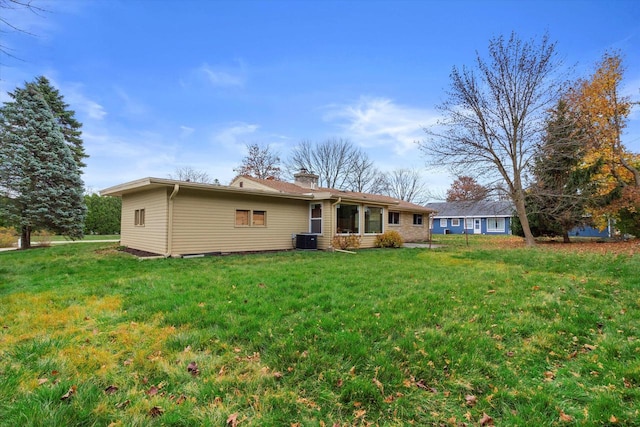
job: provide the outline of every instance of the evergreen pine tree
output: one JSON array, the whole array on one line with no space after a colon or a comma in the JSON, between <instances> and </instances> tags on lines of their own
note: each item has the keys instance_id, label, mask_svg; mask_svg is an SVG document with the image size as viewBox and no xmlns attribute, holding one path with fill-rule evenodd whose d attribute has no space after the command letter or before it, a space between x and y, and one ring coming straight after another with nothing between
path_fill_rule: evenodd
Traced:
<instances>
[{"instance_id":1,"label":"evergreen pine tree","mask_svg":"<svg viewBox=\"0 0 640 427\"><path fill-rule=\"evenodd\" d=\"M54 88L46 77L40 76L35 79L35 83L52 111L60 127L66 143L72 151L73 157L79 168L84 168L86 165L83 160L89 156L85 152L81 135L81 130L82 124L75 119L75 111L69 109L69 105L64 102L64 98L55 87Z\"/></svg>"},{"instance_id":2,"label":"evergreen pine tree","mask_svg":"<svg viewBox=\"0 0 640 427\"><path fill-rule=\"evenodd\" d=\"M19 88L10 94L13 100L5 103L0 112L2 142L0 146L0 195L8 197L10 202L3 206L3 217L21 232L22 248L30 248L31 230L44 229L76 239L83 237L83 227L86 210L83 198L83 184L77 164L52 111L36 84L28 82L23 89Z\"/></svg>"},{"instance_id":3,"label":"evergreen pine tree","mask_svg":"<svg viewBox=\"0 0 640 427\"><path fill-rule=\"evenodd\" d=\"M560 100L547 122L546 132L542 144L534 158L533 172L535 181L530 193L530 206L537 212L531 212L538 217L533 219L542 234L561 234L565 242L569 241L569 231L575 227L585 224L586 205L593 191L590 177L595 172L594 168L578 168L585 153L586 137L575 117L564 100Z\"/></svg>"}]
</instances>

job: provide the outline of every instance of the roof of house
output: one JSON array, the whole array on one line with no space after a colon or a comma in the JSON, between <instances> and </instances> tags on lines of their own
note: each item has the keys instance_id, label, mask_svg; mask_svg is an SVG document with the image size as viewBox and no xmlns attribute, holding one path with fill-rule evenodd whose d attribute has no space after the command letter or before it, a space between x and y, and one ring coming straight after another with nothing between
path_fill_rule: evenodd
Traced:
<instances>
[{"instance_id":1,"label":"roof of house","mask_svg":"<svg viewBox=\"0 0 640 427\"><path fill-rule=\"evenodd\" d=\"M277 191L298 194L311 194L319 198L340 199L347 201L367 202L380 204L397 206L398 210L433 212L431 208L397 199L389 196L368 193L356 192L320 187L314 189L303 187L293 183L272 179L260 179L248 176L240 176L233 181L235 182L239 179L249 180Z\"/></svg>"},{"instance_id":2,"label":"roof of house","mask_svg":"<svg viewBox=\"0 0 640 427\"><path fill-rule=\"evenodd\" d=\"M427 207L437 211L434 218L491 217L509 217L513 216L514 208L512 203L508 201L502 201L483 200L479 201L462 201L434 203L428 203Z\"/></svg>"},{"instance_id":3,"label":"roof of house","mask_svg":"<svg viewBox=\"0 0 640 427\"><path fill-rule=\"evenodd\" d=\"M272 179L259 179L247 176L241 176L234 179L231 185L208 184L149 177L117 185L100 191L101 195L115 196L120 197L126 194L157 188L163 188L194 189L213 192L221 192L283 198L309 200L341 200L345 202L371 203L388 206L392 209L405 211L429 213L434 212L431 208L400 200L387 196L325 188L319 188L311 189L288 182ZM260 185L256 188L244 188L234 185L240 179L249 180Z\"/></svg>"}]
</instances>

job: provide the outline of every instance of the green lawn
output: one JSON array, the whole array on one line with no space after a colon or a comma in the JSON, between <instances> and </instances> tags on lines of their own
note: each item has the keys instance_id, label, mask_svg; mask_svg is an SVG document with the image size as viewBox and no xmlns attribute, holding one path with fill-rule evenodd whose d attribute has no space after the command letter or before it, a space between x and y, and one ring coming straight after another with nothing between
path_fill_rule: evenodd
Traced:
<instances>
[{"instance_id":1,"label":"green lawn","mask_svg":"<svg viewBox=\"0 0 640 427\"><path fill-rule=\"evenodd\" d=\"M66 245L0 254L0 425L97 426L169 425L256 426L447 425L640 425L640 254L556 250L548 245L533 249L492 247L486 238L473 240L469 247L458 238L439 241L449 246L438 249L359 250L357 254L291 251L282 253L184 259L137 260L107 244Z\"/></svg>"}]
</instances>

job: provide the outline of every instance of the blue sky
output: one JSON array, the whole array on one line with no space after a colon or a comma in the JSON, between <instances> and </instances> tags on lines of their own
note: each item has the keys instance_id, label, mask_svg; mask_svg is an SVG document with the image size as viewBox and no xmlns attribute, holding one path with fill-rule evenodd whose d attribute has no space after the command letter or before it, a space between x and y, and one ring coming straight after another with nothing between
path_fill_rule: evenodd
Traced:
<instances>
[{"instance_id":1,"label":"blue sky","mask_svg":"<svg viewBox=\"0 0 640 427\"><path fill-rule=\"evenodd\" d=\"M3 11L5 19L34 34L4 33L0 42L20 58L0 57L0 101L7 101L6 93L39 75L46 75L62 93L82 123L85 148L90 156L83 177L87 188L97 190L146 176L167 177L178 167L191 166L227 184L244 156L246 143L268 144L284 158L302 140L322 141L332 137L346 138L364 149L382 171L405 167L422 169L424 181L433 193L443 193L454 179L445 172L424 171L425 160L414 141L424 139L422 128L437 121L435 106L444 99L452 66L473 65L476 51L485 52L490 38L515 31L521 38L541 37L546 31L567 65L575 65L575 77L588 76L605 51L618 48L624 55L626 68L624 92L640 101L640 2L635 0L581 1L577 0L531 1L297 1L34 0L34 4L47 10L37 15L24 11ZM640 152L640 107L635 108L624 140L634 152Z\"/></svg>"}]
</instances>

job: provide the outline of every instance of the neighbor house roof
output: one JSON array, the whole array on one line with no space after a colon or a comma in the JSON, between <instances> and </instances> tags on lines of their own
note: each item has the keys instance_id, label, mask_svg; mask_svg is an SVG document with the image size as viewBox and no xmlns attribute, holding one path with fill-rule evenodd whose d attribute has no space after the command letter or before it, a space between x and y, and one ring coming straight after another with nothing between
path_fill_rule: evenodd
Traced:
<instances>
[{"instance_id":1,"label":"neighbor house roof","mask_svg":"<svg viewBox=\"0 0 640 427\"><path fill-rule=\"evenodd\" d=\"M433 203L428 203L427 207L437 211L433 218L491 217L509 217L513 216L514 208L511 202L503 201L482 200L480 201L464 201Z\"/></svg>"}]
</instances>

